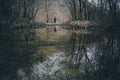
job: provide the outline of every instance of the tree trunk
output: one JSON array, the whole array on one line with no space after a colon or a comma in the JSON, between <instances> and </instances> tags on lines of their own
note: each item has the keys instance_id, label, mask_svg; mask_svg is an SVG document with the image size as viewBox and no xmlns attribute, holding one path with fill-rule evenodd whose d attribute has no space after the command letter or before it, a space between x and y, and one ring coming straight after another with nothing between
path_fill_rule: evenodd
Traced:
<instances>
[{"instance_id":1,"label":"tree trunk","mask_svg":"<svg viewBox=\"0 0 120 80\"><path fill-rule=\"evenodd\" d=\"M27 17L26 16L27 11L25 10L27 10L26 1L24 0L24 9L23 18Z\"/></svg>"}]
</instances>

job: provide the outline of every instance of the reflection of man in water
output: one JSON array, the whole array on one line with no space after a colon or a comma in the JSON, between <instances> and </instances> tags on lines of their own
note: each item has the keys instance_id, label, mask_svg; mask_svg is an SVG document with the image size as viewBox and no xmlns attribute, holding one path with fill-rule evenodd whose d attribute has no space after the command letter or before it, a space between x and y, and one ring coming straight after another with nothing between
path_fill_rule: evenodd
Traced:
<instances>
[{"instance_id":1,"label":"reflection of man in water","mask_svg":"<svg viewBox=\"0 0 120 80\"><path fill-rule=\"evenodd\" d=\"M54 18L54 23L56 23L56 19L57 20L55 16ZM54 31L55 33L57 31L55 26Z\"/></svg>"},{"instance_id":2,"label":"reflection of man in water","mask_svg":"<svg viewBox=\"0 0 120 80\"><path fill-rule=\"evenodd\" d=\"M50 38L48 37L49 33L49 29L47 25L47 38ZM46 22L48 23L48 19Z\"/></svg>"}]
</instances>

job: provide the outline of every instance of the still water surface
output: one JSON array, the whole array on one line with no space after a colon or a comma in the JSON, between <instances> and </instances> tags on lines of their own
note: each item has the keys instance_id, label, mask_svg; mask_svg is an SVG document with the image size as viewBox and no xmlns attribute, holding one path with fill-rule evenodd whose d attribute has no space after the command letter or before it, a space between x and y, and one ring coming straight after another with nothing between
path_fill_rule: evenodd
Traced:
<instances>
[{"instance_id":1,"label":"still water surface","mask_svg":"<svg viewBox=\"0 0 120 80\"><path fill-rule=\"evenodd\" d=\"M119 78L120 72L120 37L119 33L115 32L105 32L87 31L83 30L77 31L73 31L66 28L57 26L55 31L55 27L40 28L36 29L35 28L36 35L39 39L39 41L36 41L33 45L33 42L28 43L24 42L15 42L11 43L9 42L5 42L1 43L0 48L0 80L120 80L120 76Z\"/></svg>"}]
</instances>

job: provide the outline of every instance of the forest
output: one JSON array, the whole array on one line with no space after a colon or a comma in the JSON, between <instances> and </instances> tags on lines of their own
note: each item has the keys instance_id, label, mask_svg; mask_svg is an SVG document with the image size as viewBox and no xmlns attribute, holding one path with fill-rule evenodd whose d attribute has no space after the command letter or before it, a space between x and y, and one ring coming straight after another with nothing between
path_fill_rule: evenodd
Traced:
<instances>
[{"instance_id":1,"label":"forest","mask_svg":"<svg viewBox=\"0 0 120 80\"><path fill-rule=\"evenodd\" d=\"M120 80L120 34L120 0L0 0L0 80Z\"/></svg>"},{"instance_id":2,"label":"forest","mask_svg":"<svg viewBox=\"0 0 120 80\"><path fill-rule=\"evenodd\" d=\"M53 11L56 12L57 15L59 19L62 15L64 17L63 13L65 13L67 16L61 20L63 24L72 25L74 28L74 25L79 26L83 26L80 24L87 24L87 22L89 23L88 26L96 26L106 30L118 30L120 23L120 0L58 0L60 1L52 0L1 0L0 3L0 25L1 23L0 32L2 37L3 35L1 34L5 33L9 33L11 31L16 32L15 30L18 28L22 29L23 28L27 28L22 26L29 26L38 25L36 24L42 25L45 23L50 22L54 22L52 21L51 20L51 16L53 19L55 13L53 13ZM53 10L50 12L49 7L54 4L52 3L63 3L59 5L61 6L54 6L50 8L53 8ZM59 9L60 8L63 8L63 10L60 10ZM58 13L56 10L58 9L58 10L60 11ZM43 18L45 19L41 20L38 19ZM56 7L58 7L57 9L54 9ZM66 20L64 19L69 18ZM14 29L14 30L12 29L13 27ZM62 14L59 13L61 12ZM93 25L96 24L98 25ZM59 20L58 22L60 22ZM42 16L39 16L40 15ZM76 22L77 21L79 22ZM76 25L77 24L79 25ZM92 25L89 25L90 24Z\"/></svg>"},{"instance_id":3,"label":"forest","mask_svg":"<svg viewBox=\"0 0 120 80\"><path fill-rule=\"evenodd\" d=\"M100 21L108 24L112 23L110 24L119 24L120 18L119 20L120 14L120 0L60 0L63 1L64 5L66 5L67 6L69 10L73 21L79 20ZM0 3L1 4L0 7L0 17L2 22L2 20L5 21L3 20L14 21L16 17L18 19L16 20L27 18L29 20L33 19L34 20L37 13L39 9L41 9L46 8L46 12L48 11L47 8L51 4L53 4L50 2L55 0L48 1L50 0L16 0L18 1L14 0L1 0Z\"/></svg>"},{"instance_id":4,"label":"forest","mask_svg":"<svg viewBox=\"0 0 120 80\"><path fill-rule=\"evenodd\" d=\"M66 4L70 10L72 16L72 20L89 20L98 21L105 22L109 24L110 23L116 24L119 23L120 19L119 21L120 11L120 1L118 0L91 0L91 2L88 1L90 0L65 0L66 2Z\"/></svg>"}]
</instances>

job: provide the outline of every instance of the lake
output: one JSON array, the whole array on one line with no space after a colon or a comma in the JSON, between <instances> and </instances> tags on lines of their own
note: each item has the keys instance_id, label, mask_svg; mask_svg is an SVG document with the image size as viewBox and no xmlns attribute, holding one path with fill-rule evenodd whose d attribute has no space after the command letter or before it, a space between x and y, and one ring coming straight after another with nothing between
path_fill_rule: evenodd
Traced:
<instances>
[{"instance_id":1,"label":"lake","mask_svg":"<svg viewBox=\"0 0 120 80\"><path fill-rule=\"evenodd\" d=\"M69 27L63 26L48 26L44 28L35 28L34 31L35 37L38 39L35 41L31 41L27 40L27 42L25 41L16 41L12 42L8 41L2 41L0 44L0 80L120 80L120 76L119 78L120 72L120 33L116 32L100 31L79 30L71 30L67 28Z\"/></svg>"}]
</instances>

